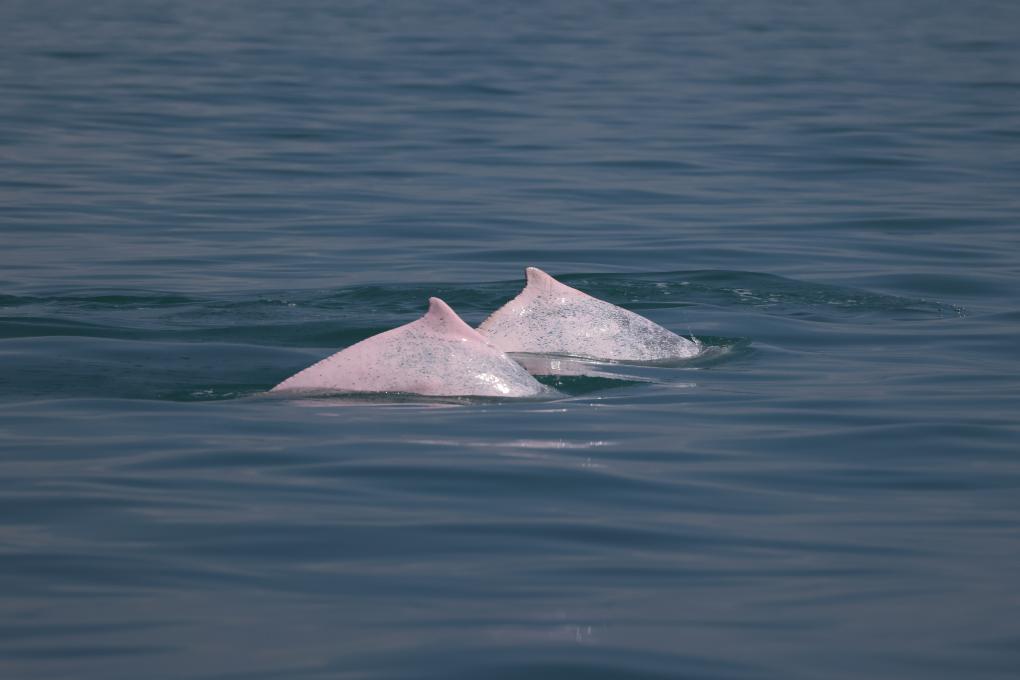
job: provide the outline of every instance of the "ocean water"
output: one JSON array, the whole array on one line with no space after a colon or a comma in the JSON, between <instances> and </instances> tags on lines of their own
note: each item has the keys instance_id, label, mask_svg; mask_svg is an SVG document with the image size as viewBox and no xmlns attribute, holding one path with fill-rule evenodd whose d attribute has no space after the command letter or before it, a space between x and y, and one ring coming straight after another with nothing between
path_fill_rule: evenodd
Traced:
<instances>
[{"instance_id":1,"label":"ocean water","mask_svg":"<svg viewBox=\"0 0 1020 680\"><path fill-rule=\"evenodd\" d=\"M440 678L1015 678L1020 670L1020 236L1020 5L1014 2L461 2L6 0L0 11L0 678L13 680ZM707 357L674 367L605 366L605 376L546 379L559 394L539 401L358 397L279 399L264 391L336 349L418 317L437 294L474 325L519 291L528 264L709 345Z\"/></svg>"}]
</instances>

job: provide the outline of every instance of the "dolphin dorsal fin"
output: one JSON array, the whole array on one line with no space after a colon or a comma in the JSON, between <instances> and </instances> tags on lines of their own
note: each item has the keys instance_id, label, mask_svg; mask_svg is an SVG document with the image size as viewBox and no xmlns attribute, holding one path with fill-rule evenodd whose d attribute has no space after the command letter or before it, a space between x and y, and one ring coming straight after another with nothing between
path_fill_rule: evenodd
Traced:
<instances>
[{"instance_id":1,"label":"dolphin dorsal fin","mask_svg":"<svg viewBox=\"0 0 1020 680\"><path fill-rule=\"evenodd\" d=\"M564 285L545 272L535 267L526 267L526 286L535 290L535 292L546 292Z\"/></svg>"},{"instance_id":2,"label":"dolphin dorsal fin","mask_svg":"<svg viewBox=\"0 0 1020 680\"><path fill-rule=\"evenodd\" d=\"M580 299L591 299L590 295L564 284L545 272L535 267L526 267L526 287L518 297L523 299L527 299L526 293L532 295L557 295L561 299L572 297Z\"/></svg>"},{"instance_id":3,"label":"dolphin dorsal fin","mask_svg":"<svg viewBox=\"0 0 1020 680\"><path fill-rule=\"evenodd\" d=\"M479 341L491 347L491 342L471 327L446 303L438 297L430 297L429 302L429 308L427 313L422 317L421 321L426 328L437 335L455 337L459 339Z\"/></svg>"}]
</instances>

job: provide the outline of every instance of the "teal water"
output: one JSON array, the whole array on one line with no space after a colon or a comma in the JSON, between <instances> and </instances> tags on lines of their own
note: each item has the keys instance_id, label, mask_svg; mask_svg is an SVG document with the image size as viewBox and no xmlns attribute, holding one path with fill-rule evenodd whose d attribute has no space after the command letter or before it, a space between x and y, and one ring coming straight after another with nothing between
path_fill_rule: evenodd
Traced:
<instances>
[{"instance_id":1,"label":"teal water","mask_svg":"<svg viewBox=\"0 0 1020 680\"><path fill-rule=\"evenodd\" d=\"M13 2L0 5L0 646L2 679L481 678L1014 678L1020 665L1020 375L1017 368L1020 184L1020 5L1007 2L520 3L158 2ZM344 397L296 400L265 396L265 389L332 351L420 316L436 294L475 325L519 290L527 264L710 345L707 357L679 366L606 366L600 376L547 379L559 393L541 401Z\"/></svg>"}]
</instances>

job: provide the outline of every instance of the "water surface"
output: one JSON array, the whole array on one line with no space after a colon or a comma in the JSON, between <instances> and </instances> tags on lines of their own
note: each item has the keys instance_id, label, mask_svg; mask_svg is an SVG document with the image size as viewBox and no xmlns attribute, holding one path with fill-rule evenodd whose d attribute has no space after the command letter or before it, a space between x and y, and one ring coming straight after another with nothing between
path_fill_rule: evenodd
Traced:
<instances>
[{"instance_id":1,"label":"water surface","mask_svg":"<svg viewBox=\"0 0 1020 680\"><path fill-rule=\"evenodd\" d=\"M1020 180L1020 13L1011 2L528 3L493 7L463 2L15 2L0 7L0 612L0 676L17 679L464 678L1012 678L1020 666L1017 576L1020 571L1020 380L1017 369ZM711 346L708 358L673 367L608 367L611 376L547 379L561 394L537 401L380 397L291 400L264 396L275 383L336 349L418 317L437 294L474 325L520 290L527 264Z\"/></svg>"}]
</instances>

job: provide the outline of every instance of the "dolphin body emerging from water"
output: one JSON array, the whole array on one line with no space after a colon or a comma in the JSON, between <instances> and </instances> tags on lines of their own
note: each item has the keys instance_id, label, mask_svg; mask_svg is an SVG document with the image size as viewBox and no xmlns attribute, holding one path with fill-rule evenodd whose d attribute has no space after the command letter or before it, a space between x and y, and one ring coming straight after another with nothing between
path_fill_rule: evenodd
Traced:
<instances>
[{"instance_id":1,"label":"dolphin body emerging from water","mask_svg":"<svg viewBox=\"0 0 1020 680\"><path fill-rule=\"evenodd\" d=\"M478 328L479 332L504 351L539 354L557 354L601 360L637 362L653 362L692 358L702 351L703 345L695 339L686 339L633 312L601 300L561 283L538 268L528 267L526 271L527 284L521 293L486 319Z\"/></svg>"},{"instance_id":2,"label":"dolphin body emerging from water","mask_svg":"<svg viewBox=\"0 0 1020 680\"><path fill-rule=\"evenodd\" d=\"M430 301L428 312L420 319L361 341L303 370L274 387L271 391L334 392L391 392L438 396L526 397L539 395L549 391L522 367L467 324L441 299L433 297Z\"/></svg>"},{"instance_id":3,"label":"dolphin body emerging from water","mask_svg":"<svg viewBox=\"0 0 1020 680\"><path fill-rule=\"evenodd\" d=\"M295 374L272 389L276 392L392 392L439 396L534 397L551 392L506 353L550 354L614 361L651 362L692 358L704 349L699 341L685 339L641 316L564 285L535 267L526 269L527 283L522 292L483 322L477 331L468 326L443 300L433 297L425 317L363 340ZM540 374L542 361L524 363Z\"/></svg>"}]
</instances>

